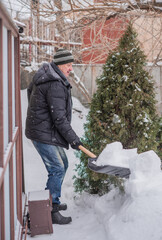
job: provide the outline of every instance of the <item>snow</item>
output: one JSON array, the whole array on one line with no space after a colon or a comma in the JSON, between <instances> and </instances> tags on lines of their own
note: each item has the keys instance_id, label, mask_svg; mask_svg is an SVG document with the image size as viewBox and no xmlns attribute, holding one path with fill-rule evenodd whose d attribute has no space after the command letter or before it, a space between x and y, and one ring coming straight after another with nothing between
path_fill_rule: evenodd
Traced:
<instances>
[{"instance_id":1,"label":"snow","mask_svg":"<svg viewBox=\"0 0 162 240\"><path fill-rule=\"evenodd\" d=\"M39 191L35 191L29 192L28 196L28 200L31 201L46 200L48 200L50 195L49 190L43 190Z\"/></svg>"},{"instance_id":2,"label":"snow","mask_svg":"<svg viewBox=\"0 0 162 240\"><path fill-rule=\"evenodd\" d=\"M148 151L137 155L136 148L129 151L125 150L120 142L114 142L102 151L109 151L108 154L111 152L118 163L128 162L131 172L129 179L123 179L125 192L121 193L118 188L112 187L110 192L102 196L92 195L86 193L78 194L74 192L72 176L75 174L75 164L79 162L74 153L73 149L66 150L69 161L69 167L63 184L61 201L67 203L68 207L67 211L62 211L62 215L72 217L72 223L66 225L53 225L54 234L48 235L37 235L33 239L46 240L66 240L99 240L138 240L162 240L162 185L161 161L154 151ZM46 182L47 173L41 159L30 141L24 135L24 128L27 104L27 95L26 90L21 90L22 104L22 110L24 158L25 180L25 186L26 194L31 191L37 191L44 190ZM83 125L86 121L87 109L83 107L77 99L73 97L73 104L74 108L72 125L74 129L80 137L84 134ZM28 234L27 240L32 239ZM107 156L102 158L109 160ZM76 109L81 111L76 111Z\"/></svg>"},{"instance_id":3,"label":"snow","mask_svg":"<svg viewBox=\"0 0 162 240\"><path fill-rule=\"evenodd\" d=\"M162 215L161 217L162 210L162 206L160 202L162 199L162 191L161 187L162 177L160 166L161 164L160 160L153 150L139 154L135 159L132 158L130 167L131 173L129 180L125 182L125 199L116 216L115 216L109 221L109 225L110 237L113 233L113 240L118 239L131 239L135 240L137 239L142 240L147 239L160 240L162 236L162 231L159 227L162 221ZM120 238L118 231L120 231L121 236L127 236Z\"/></svg>"},{"instance_id":4,"label":"snow","mask_svg":"<svg viewBox=\"0 0 162 240\"><path fill-rule=\"evenodd\" d=\"M3 168L1 166L0 169L0 179L3 171Z\"/></svg>"},{"instance_id":5,"label":"snow","mask_svg":"<svg viewBox=\"0 0 162 240\"><path fill-rule=\"evenodd\" d=\"M26 66L24 69L30 73L34 71L37 71L39 69L40 65L41 64L37 64L33 62L32 61L31 66ZM43 64L43 63L44 62L40 63Z\"/></svg>"},{"instance_id":6,"label":"snow","mask_svg":"<svg viewBox=\"0 0 162 240\"><path fill-rule=\"evenodd\" d=\"M14 21L16 24L17 25L22 27L26 27L27 26L23 23L14 19Z\"/></svg>"},{"instance_id":7,"label":"snow","mask_svg":"<svg viewBox=\"0 0 162 240\"><path fill-rule=\"evenodd\" d=\"M139 91L141 91L141 90L137 84L135 84L136 89Z\"/></svg>"},{"instance_id":8,"label":"snow","mask_svg":"<svg viewBox=\"0 0 162 240\"><path fill-rule=\"evenodd\" d=\"M137 154L137 149L123 149L123 147L121 143L119 142L114 142L110 144L107 144L103 151L100 154L97 159L97 161L92 162L98 166L107 165L109 165L123 167L129 168L130 167L129 164L130 159L135 157L139 154Z\"/></svg>"},{"instance_id":9,"label":"snow","mask_svg":"<svg viewBox=\"0 0 162 240\"><path fill-rule=\"evenodd\" d=\"M143 120L143 122L147 123L151 122L151 120L146 112L145 111L145 116Z\"/></svg>"},{"instance_id":10,"label":"snow","mask_svg":"<svg viewBox=\"0 0 162 240\"><path fill-rule=\"evenodd\" d=\"M24 36L19 38L21 39L19 40L27 41L31 41L45 43L55 44L59 42L58 41L52 40L43 39L36 37L28 36ZM77 45L81 46L83 44L79 42L65 41L60 41L60 44L66 44Z\"/></svg>"},{"instance_id":11,"label":"snow","mask_svg":"<svg viewBox=\"0 0 162 240\"><path fill-rule=\"evenodd\" d=\"M123 75L122 78L125 82L126 81L128 80L128 76L127 75Z\"/></svg>"},{"instance_id":12,"label":"snow","mask_svg":"<svg viewBox=\"0 0 162 240\"><path fill-rule=\"evenodd\" d=\"M114 114L113 119L112 118L113 123L120 123L121 121L120 117L116 114Z\"/></svg>"},{"instance_id":13,"label":"snow","mask_svg":"<svg viewBox=\"0 0 162 240\"><path fill-rule=\"evenodd\" d=\"M15 234L14 232L15 236L14 234L14 239L20 240L21 238L21 230L22 226L17 218L16 225Z\"/></svg>"},{"instance_id":14,"label":"snow","mask_svg":"<svg viewBox=\"0 0 162 240\"><path fill-rule=\"evenodd\" d=\"M5 150L4 155L4 165L5 165L8 159L8 157L12 147L12 142L9 142Z\"/></svg>"}]
</instances>

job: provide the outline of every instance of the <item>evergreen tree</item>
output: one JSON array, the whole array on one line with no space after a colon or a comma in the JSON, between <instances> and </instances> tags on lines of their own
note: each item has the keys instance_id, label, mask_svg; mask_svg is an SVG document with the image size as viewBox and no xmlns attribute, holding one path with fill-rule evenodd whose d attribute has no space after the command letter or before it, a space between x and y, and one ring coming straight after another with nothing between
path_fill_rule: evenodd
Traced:
<instances>
[{"instance_id":1,"label":"evergreen tree","mask_svg":"<svg viewBox=\"0 0 162 240\"><path fill-rule=\"evenodd\" d=\"M97 80L97 90L92 99L90 106L90 110L87 118L87 122L84 127L85 131L85 136L82 140L85 146L97 155L99 155L106 145L115 141L120 141L125 149L137 148L139 153L152 149L156 151L158 146L156 139L158 131L158 117L156 114L154 84L152 78L146 70L146 59L143 53L140 49L137 39L137 35L130 24L120 41L118 47L108 57L106 63L103 67L103 73ZM107 175L98 174L89 170L87 166L88 158L84 153L80 153L80 164L77 165L76 170L78 174L74 177L75 179L74 183L76 191L80 191L84 190L89 192L102 194L108 191L108 187L113 183L118 184L119 179L115 177L107 177Z\"/></svg>"},{"instance_id":2,"label":"evergreen tree","mask_svg":"<svg viewBox=\"0 0 162 240\"><path fill-rule=\"evenodd\" d=\"M158 146L157 153L161 160L162 160L162 116L159 120L159 130L157 136Z\"/></svg>"}]
</instances>

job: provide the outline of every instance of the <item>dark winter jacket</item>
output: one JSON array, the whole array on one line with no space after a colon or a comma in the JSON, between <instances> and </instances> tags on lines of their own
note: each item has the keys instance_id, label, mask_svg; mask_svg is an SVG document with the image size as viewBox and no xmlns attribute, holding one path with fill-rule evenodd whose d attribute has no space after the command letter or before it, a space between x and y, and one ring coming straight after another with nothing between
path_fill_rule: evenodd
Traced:
<instances>
[{"instance_id":1,"label":"dark winter jacket","mask_svg":"<svg viewBox=\"0 0 162 240\"><path fill-rule=\"evenodd\" d=\"M67 148L68 150L70 144L74 143L79 141L79 138L73 130L71 126L72 103L71 96L71 86L67 79L56 65L52 62L51 64L47 63L42 66L34 76L32 81L28 88L28 98L29 104L27 113L26 124L26 128L25 133L27 138L49 144L56 145Z\"/></svg>"}]
</instances>

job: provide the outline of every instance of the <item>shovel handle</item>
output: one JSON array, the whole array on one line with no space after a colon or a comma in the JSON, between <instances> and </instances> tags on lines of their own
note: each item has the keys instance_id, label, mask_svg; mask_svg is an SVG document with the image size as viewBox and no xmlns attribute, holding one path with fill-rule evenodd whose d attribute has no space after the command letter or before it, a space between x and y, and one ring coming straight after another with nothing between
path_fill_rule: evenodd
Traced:
<instances>
[{"instance_id":1,"label":"shovel handle","mask_svg":"<svg viewBox=\"0 0 162 240\"><path fill-rule=\"evenodd\" d=\"M94 158L98 157L97 156L84 147L81 145L79 145L79 149L89 156L89 157Z\"/></svg>"}]
</instances>

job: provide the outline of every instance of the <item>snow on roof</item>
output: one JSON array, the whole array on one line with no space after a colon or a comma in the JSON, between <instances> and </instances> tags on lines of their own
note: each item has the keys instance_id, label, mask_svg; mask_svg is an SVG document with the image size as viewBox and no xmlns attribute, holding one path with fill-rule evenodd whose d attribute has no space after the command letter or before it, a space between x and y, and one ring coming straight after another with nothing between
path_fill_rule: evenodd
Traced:
<instances>
[{"instance_id":1,"label":"snow on roof","mask_svg":"<svg viewBox=\"0 0 162 240\"><path fill-rule=\"evenodd\" d=\"M41 39L34 37L28 36L26 37L20 37L20 40L25 41L29 41L40 42L44 43L42 42L47 43L51 43L55 44L59 42L57 41L51 40L47 40ZM82 43L78 42L66 41L62 41L59 43L63 44L78 45L82 45Z\"/></svg>"},{"instance_id":2,"label":"snow on roof","mask_svg":"<svg viewBox=\"0 0 162 240\"><path fill-rule=\"evenodd\" d=\"M23 23L14 19L14 21L16 24L17 25L22 27L26 27L27 26Z\"/></svg>"}]
</instances>

